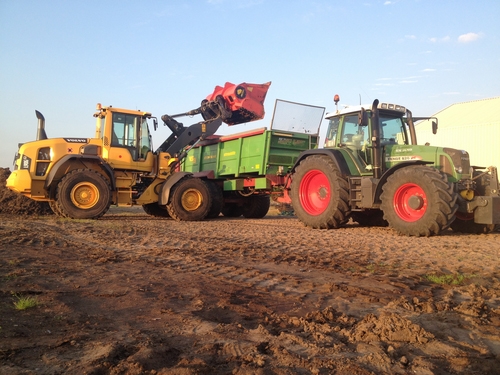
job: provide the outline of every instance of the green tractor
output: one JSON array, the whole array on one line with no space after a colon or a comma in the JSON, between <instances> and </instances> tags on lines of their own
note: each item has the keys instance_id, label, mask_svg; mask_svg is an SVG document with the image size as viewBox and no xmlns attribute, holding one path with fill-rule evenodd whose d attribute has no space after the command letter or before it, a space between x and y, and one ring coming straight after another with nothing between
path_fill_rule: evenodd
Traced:
<instances>
[{"instance_id":1,"label":"green tractor","mask_svg":"<svg viewBox=\"0 0 500 375\"><path fill-rule=\"evenodd\" d=\"M292 170L290 193L295 214L306 226L317 229L329 229L342 227L351 219L363 226L389 226L402 235L415 236L427 236L436 235L449 228L457 232L472 233L489 233L500 223L500 196L497 169L471 166L468 153L463 150L417 144L414 121L432 120L433 134L437 132L437 118L413 118L411 112L403 106L375 101L368 110L361 106L344 108L326 116L329 121L324 148L305 151L301 154ZM338 104L338 95L334 101Z\"/></svg>"}]
</instances>

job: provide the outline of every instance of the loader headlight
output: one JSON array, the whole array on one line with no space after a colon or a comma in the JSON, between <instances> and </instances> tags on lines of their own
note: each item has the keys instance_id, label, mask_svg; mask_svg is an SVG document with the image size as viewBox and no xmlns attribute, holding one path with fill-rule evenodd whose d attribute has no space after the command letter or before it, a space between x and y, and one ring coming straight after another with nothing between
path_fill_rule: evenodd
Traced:
<instances>
[{"instance_id":1,"label":"loader headlight","mask_svg":"<svg viewBox=\"0 0 500 375\"><path fill-rule=\"evenodd\" d=\"M31 158L23 154L21 158L20 169L23 169L30 170L31 164Z\"/></svg>"}]
</instances>

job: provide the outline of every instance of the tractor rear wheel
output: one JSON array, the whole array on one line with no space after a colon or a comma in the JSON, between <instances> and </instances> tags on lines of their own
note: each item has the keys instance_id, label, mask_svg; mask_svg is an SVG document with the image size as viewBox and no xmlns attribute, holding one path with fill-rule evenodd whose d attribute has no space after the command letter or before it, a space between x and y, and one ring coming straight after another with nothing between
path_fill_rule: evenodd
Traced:
<instances>
[{"instance_id":1,"label":"tractor rear wheel","mask_svg":"<svg viewBox=\"0 0 500 375\"><path fill-rule=\"evenodd\" d=\"M243 207L243 216L246 218L261 218L265 216L268 212L270 207L270 195L253 195L246 198L245 203Z\"/></svg>"},{"instance_id":2,"label":"tractor rear wheel","mask_svg":"<svg viewBox=\"0 0 500 375\"><path fill-rule=\"evenodd\" d=\"M193 177L189 175L183 178L171 187L169 203L167 205L167 209L171 217L178 221L199 221L206 218L212 206L212 202L209 189L205 182L198 178Z\"/></svg>"},{"instance_id":3,"label":"tractor rear wheel","mask_svg":"<svg viewBox=\"0 0 500 375\"><path fill-rule=\"evenodd\" d=\"M316 229L325 229L338 228L347 222L350 212L350 208L348 204L349 197L347 180L341 176L340 172L336 164L330 157L323 155L314 155L306 158L300 162L292 176L291 193L292 204L295 214L304 225Z\"/></svg>"},{"instance_id":4,"label":"tractor rear wheel","mask_svg":"<svg viewBox=\"0 0 500 375\"><path fill-rule=\"evenodd\" d=\"M427 236L436 235L449 227L455 218L455 214L458 208L457 200L458 196L444 174L433 168L420 165L401 168L390 175L382 189L381 200L381 208L384 214L384 218L399 234L411 236Z\"/></svg>"},{"instance_id":5,"label":"tractor rear wheel","mask_svg":"<svg viewBox=\"0 0 500 375\"><path fill-rule=\"evenodd\" d=\"M88 169L78 169L70 172L59 182L56 197L55 209L63 216L75 219L97 219L107 212L111 203L111 192L109 183L99 172Z\"/></svg>"}]
</instances>

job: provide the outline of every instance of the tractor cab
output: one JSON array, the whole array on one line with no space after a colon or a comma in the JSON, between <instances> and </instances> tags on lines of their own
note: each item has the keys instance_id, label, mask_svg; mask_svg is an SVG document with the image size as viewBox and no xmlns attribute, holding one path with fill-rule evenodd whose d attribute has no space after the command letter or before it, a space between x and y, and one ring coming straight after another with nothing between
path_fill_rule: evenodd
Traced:
<instances>
[{"instance_id":1,"label":"tractor cab","mask_svg":"<svg viewBox=\"0 0 500 375\"><path fill-rule=\"evenodd\" d=\"M363 106L351 106L327 115L326 118L329 122L324 145L324 148L338 148L346 150L352 157L355 162L362 173L371 173L373 162L372 150L374 146L373 141L374 140L373 133L375 129L378 133L378 140L382 148L389 154L392 146L399 145L408 145L409 141L407 127L404 117L406 110L403 106L385 103L378 104L379 112L378 128L374 129L375 125L372 116L372 111L363 109L371 107L369 105Z\"/></svg>"}]
</instances>

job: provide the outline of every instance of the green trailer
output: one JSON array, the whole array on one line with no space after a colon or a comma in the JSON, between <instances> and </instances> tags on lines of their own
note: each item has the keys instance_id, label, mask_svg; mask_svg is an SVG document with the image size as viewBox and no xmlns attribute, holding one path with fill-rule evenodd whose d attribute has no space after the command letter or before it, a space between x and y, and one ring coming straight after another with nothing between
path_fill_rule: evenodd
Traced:
<instances>
[{"instance_id":1,"label":"green trailer","mask_svg":"<svg viewBox=\"0 0 500 375\"><path fill-rule=\"evenodd\" d=\"M225 216L233 217L242 215L248 218L259 218L266 215L270 206L270 200L286 203L290 202L286 187L290 184L289 175L298 158L303 151L317 148L319 139L318 134L325 108L280 100L277 99L270 128L264 127L231 135L213 136L199 143L189 151L181 166L182 171L203 179L211 191L212 207L209 217L218 216L221 212Z\"/></svg>"}]
</instances>

